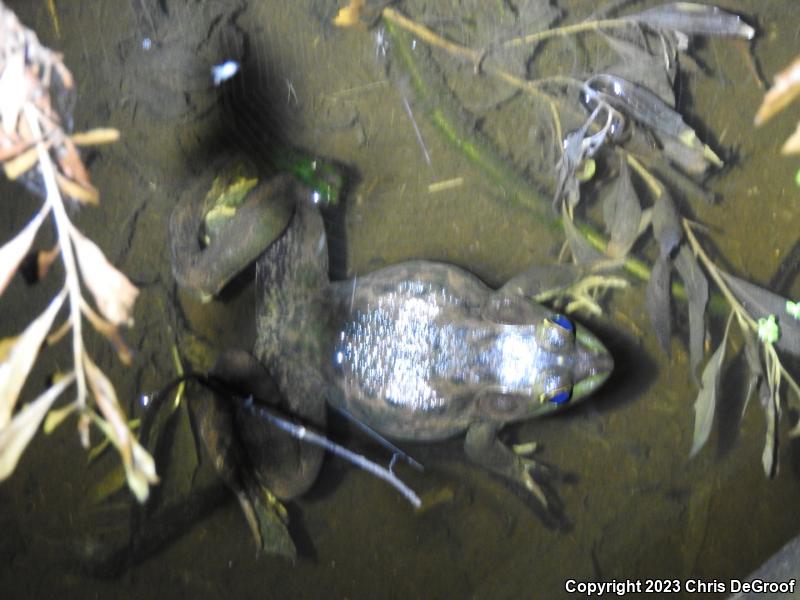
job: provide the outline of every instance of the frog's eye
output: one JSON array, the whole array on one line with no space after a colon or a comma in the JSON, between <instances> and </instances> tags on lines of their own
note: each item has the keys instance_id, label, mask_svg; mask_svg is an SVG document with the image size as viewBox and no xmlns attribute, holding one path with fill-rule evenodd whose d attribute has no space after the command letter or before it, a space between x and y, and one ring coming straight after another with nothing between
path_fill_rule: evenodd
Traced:
<instances>
[{"instance_id":1,"label":"frog's eye","mask_svg":"<svg viewBox=\"0 0 800 600\"><path fill-rule=\"evenodd\" d=\"M560 314L554 314L546 319L548 322L553 324L570 333L574 334L575 330L575 327L571 320L565 316Z\"/></svg>"},{"instance_id":2,"label":"frog's eye","mask_svg":"<svg viewBox=\"0 0 800 600\"><path fill-rule=\"evenodd\" d=\"M572 395L572 387L568 387L564 386L545 392L540 395L540 403L549 403L557 405L564 404L570 400Z\"/></svg>"}]
</instances>

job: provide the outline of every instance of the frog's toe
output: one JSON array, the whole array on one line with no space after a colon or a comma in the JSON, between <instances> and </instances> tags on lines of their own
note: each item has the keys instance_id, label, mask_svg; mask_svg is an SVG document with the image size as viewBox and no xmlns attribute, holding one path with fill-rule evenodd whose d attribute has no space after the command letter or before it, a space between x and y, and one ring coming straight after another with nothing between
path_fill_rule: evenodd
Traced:
<instances>
[{"instance_id":1,"label":"frog's toe","mask_svg":"<svg viewBox=\"0 0 800 600\"><path fill-rule=\"evenodd\" d=\"M549 510L549 504L547 498L543 489L536 481L531 474L530 469L536 464L528 466L525 466L521 478L522 485L541 503L545 510Z\"/></svg>"},{"instance_id":2,"label":"frog's toe","mask_svg":"<svg viewBox=\"0 0 800 600\"><path fill-rule=\"evenodd\" d=\"M285 506L270 490L263 486L259 486L260 491L264 498L264 502L267 508L276 514L284 524L288 524L289 520L288 512Z\"/></svg>"},{"instance_id":3,"label":"frog's toe","mask_svg":"<svg viewBox=\"0 0 800 600\"><path fill-rule=\"evenodd\" d=\"M525 443L517 444L512 445L512 451L519 456L529 456L533 454L538 450L538 446L537 442L529 442Z\"/></svg>"}]
</instances>

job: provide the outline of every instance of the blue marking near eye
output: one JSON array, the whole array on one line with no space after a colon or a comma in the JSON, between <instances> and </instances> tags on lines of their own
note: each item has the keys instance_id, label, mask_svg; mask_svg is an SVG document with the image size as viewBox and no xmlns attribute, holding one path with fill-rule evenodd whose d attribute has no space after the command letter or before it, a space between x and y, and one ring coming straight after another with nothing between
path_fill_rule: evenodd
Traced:
<instances>
[{"instance_id":1,"label":"blue marking near eye","mask_svg":"<svg viewBox=\"0 0 800 600\"><path fill-rule=\"evenodd\" d=\"M551 321L567 331L573 334L575 328L572 321L563 315L559 314L555 314L550 317Z\"/></svg>"},{"instance_id":2,"label":"blue marking near eye","mask_svg":"<svg viewBox=\"0 0 800 600\"><path fill-rule=\"evenodd\" d=\"M570 400L572 393L572 388L565 388L555 392L548 400L552 403L558 405L564 404Z\"/></svg>"}]
</instances>

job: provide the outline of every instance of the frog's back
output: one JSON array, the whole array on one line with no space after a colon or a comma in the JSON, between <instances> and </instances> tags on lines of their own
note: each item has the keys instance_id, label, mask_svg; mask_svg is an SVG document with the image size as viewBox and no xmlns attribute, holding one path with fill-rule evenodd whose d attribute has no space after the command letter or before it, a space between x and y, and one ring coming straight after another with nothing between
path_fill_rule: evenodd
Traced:
<instances>
[{"instance_id":1,"label":"frog's back","mask_svg":"<svg viewBox=\"0 0 800 600\"><path fill-rule=\"evenodd\" d=\"M332 361L329 367L337 389L332 402L386 435L403 439L441 439L461 432L468 426L472 416L473 396L471 382L464 380L473 376L475 370L466 367L476 340L489 327L481 318L481 308L491 290L471 274L454 266L423 261L415 261L386 268L362 277L333 285L332 296L336 305Z\"/></svg>"}]
</instances>

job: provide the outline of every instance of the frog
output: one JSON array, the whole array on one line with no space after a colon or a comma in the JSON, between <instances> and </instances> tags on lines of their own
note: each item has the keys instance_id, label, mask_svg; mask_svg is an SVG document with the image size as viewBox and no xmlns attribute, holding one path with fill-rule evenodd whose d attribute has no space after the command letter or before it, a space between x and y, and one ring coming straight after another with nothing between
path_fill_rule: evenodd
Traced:
<instances>
[{"instance_id":1,"label":"frog","mask_svg":"<svg viewBox=\"0 0 800 600\"><path fill-rule=\"evenodd\" d=\"M598 337L566 315L534 302L541 292L569 291L576 271L555 267L533 267L494 290L468 270L443 262L414 260L392 265L352 279L332 281L329 275L328 245L319 196L290 175L279 175L253 186L244 199L241 223L238 210L205 247L197 246L197 229L210 202L178 205L171 219L172 268L178 284L201 298L221 285L207 281L206 263L233 256L239 246L247 251L232 262L239 265L255 260L256 340L252 355L273 380L283 399L273 401L308 424L324 429L327 407L333 407L391 440L437 443L463 434L465 454L478 465L523 489L546 508L551 503L534 474L538 464L529 454L530 445L518 451L502 442L499 433L505 425L546 415L582 401L603 385L613 370L613 358ZM275 432L266 451L250 430L245 444L269 470L258 480L285 501L306 491L318 475L323 451L283 436L281 441L293 449L277 451ZM253 214L258 209L264 222L275 218L261 244L254 243L259 228ZM270 458L279 456L294 467L285 470Z\"/></svg>"}]
</instances>

